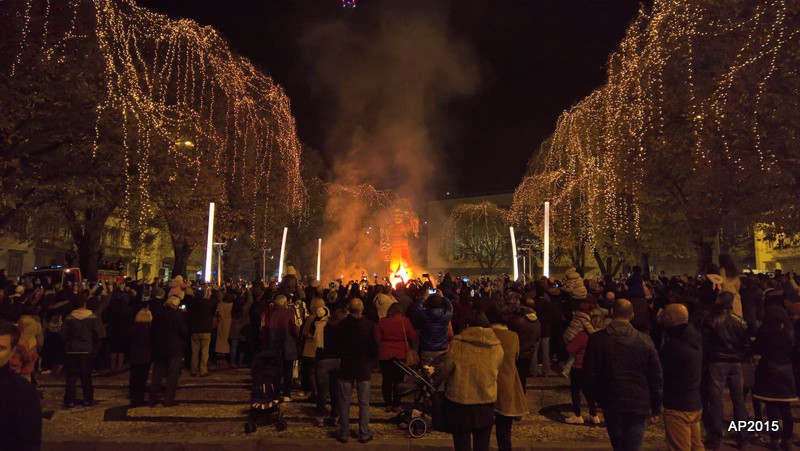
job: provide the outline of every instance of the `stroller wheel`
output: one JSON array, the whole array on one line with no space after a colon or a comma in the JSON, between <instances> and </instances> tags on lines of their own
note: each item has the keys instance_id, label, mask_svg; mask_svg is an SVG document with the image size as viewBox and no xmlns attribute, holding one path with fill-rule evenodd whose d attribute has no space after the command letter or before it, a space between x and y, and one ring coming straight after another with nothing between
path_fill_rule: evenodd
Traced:
<instances>
[{"instance_id":1,"label":"stroller wheel","mask_svg":"<svg viewBox=\"0 0 800 451\"><path fill-rule=\"evenodd\" d=\"M276 423L275 427L277 432L280 432L286 430L288 426L285 420L280 420Z\"/></svg>"},{"instance_id":2,"label":"stroller wheel","mask_svg":"<svg viewBox=\"0 0 800 451\"><path fill-rule=\"evenodd\" d=\"M408 431L411 436L415 438L419 438L423 436L427 431L428 426L424 419L420 418L413 418L408 425Z\"/></svg>"},{"instance_id":3,"label":"stroller wheel","mask_svg":"<svg viewBox=\"0 0 800 451\"><path fill-rule=\"evenodd\" d=\"M255 422L250 421L245 424L245 433L247 433L247 434L255 432L257 430L257 426Z\"/></svg>"}]
</instances>

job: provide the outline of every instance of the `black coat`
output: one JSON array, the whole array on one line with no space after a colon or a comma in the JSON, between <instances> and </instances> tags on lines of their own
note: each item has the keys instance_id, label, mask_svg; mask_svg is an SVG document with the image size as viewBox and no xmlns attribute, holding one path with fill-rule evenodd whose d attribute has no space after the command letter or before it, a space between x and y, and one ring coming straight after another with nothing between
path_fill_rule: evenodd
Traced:
<instances>
[{"instance_id":1,"label":"black coat","mask_svg":"<svg viewBox=\"0 0 800 451\"><path fill-rule=\"evenodd\" d=\"M539 320L532 320L525 314L531 311L525 308L520 308L512 315L507 325L509 329L518 334L520 349L518 359L527 360L532 359L535 351L536 343L540 340L541 334L541 326Z\"/></svg>"},{"instance_id":2,"label":"black coat","mask_svg":"<svg viewBox=\"0 0 800 451\"><path fill-rule=\"evenodd\" d=\"M704 318L701 324L701 331L704 342L703 346L706 363L723 362L737 363L750 355L749 340L745 324L742 320L717 304Z\"/></svg>"},{"instance_id":3,"label":"black coat","mask_svg":"<svg viewBox=\"0 0 800 451\"><path fill-rule=\"evenodd\" d=\"M636 330L628 323L614 321L607 328L590 335L583 363L583 369L600 405L605 412L635 417L649 417L660 413L662 400L662 370L656 349L648 336Z\"/></svg>"},{"instance_id":4,"label":"black coat","mask_svg":"<svg viewBox=\"0 0 800 451\"><path fill-rule=\"evenodd\" d=\"M789 327L776 331L768 332L760 329L753 345L754 352L762 356L755 371L755 383L753 387L753 397L768 401L791 401L796 399L796 393L792 361L794 346L792 329L790 324Z\"/></svg>"},{"instance_id":5,"label":"black coat","mask_svg":"<svg viewBox=\"0 0 800 451\"><path fill-rule=\"evenodd\" d=\"M340 322L336 328L336 346L341 360L339 376L341 380L350 380L365 381L370 380L373 360L378 357L379 342L378 342L374 323L365 317L356 318L351 315Z\"/></svg>"},{"instance_id":6,"label":"black coat","mask_svg":"<svg viewBox=\"0 0 800 451\"><path fill-rule=\"evenodd\" d=\"M31 451L40 449L42 429L42 412L39 396L34 385L21 376L17 374L7 364L0 368L0 450Z\"/></svg>"},{"instance_id":7,"label":"black coat","mask_svg":"<svg viewBox=\"0 0 800 451\"><path fill-rule=\"evenodd\" d=\"M541 327L541 338L546 338L551 336L552 332L552 324L553 310L551 302L547 299L540 297L535 300L535 308Z\"/></svg>"},{"instance_id":8,"label":"black coat","mask_svg":"<svg viewBox=\"0 0 800 451\"><path fill-rule=\"evenodd\" d=\"M185 341L188 336L188 332L185 320L182 312L165 306L160 312L154 314L151 331L151 335L153 346L153 359L160 361L168 360L174 357L182 356L185 345Z\"/></svg>"},{"instance_id":9,"label":"black coat","mask_svg":"<svg viewBox=\"0 0 800 451\"><path fill-rule=\"evenodd\" d=\"M210 299L204 299L200 293L198 296L186 299L187 315L187 320L188 330L190 334L199 333L212 333L212 326L214 307Z\"/></svg>"},{"instance_id":10,"label":"black coat","mask_svg":"<svg viewBox=\"0 0 800 451\"><path fill-rule=\"evenodd\" d=\"M129 328L130 350L129 358L131 364L149 364L152 360L151 323L135 323Z\"/></svg>"},{"instance_id":11,"label":"black coat","mask_svg":"<svg viewBox=\"0 0 800 451\"><path fill-rule=\"evenodd\" d=\"M702 408L700 389L703 362L702 337L695 327L690 324L684 324L666 328L664 343L660 354L663 371L664 386L663 391L663 405L665 409L676 410L686 412L695 412Z\"/></svg>"}]
</instances>

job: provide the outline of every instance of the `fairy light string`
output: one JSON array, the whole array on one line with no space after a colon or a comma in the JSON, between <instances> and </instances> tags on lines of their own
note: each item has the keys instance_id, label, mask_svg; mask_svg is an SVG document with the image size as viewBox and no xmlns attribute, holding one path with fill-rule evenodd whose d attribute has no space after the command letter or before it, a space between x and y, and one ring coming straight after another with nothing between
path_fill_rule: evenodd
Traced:
<instances>
[{"instance_id":1,"label":"fairy light string","mask_svg":"<svg viewBox=\"0 0 800 451\"><path fill-rule=\"evenodd\" d=\"M154 215L150 194L161 173L173 178L177 172L191 168L189 190L202 189L199 178L201 166L212 167L223 183L223 195L240 197L236 203L249 207L250 238L259 246L268 239L264 221L254 221L273 212L294 216L301 214L307 196L300 174L301 150L289 101L282 88L269 77L260 72L246 59L233 54L226 43L214 29L186 19L174 20L141 7L133 0L80 0L35 2L28 0L24 5L19 54L11 68L12 77L20 68L22 51L31 45L41 47L43 58L57 57L61 63L68 55L71 43L78 38L91 39L100 52L104 70L105 98L98 107L92 155L99 158L106 150L99 145L108 131L103 128L103 122L119 116L127 181L125 196L128 206L137 205L136 211L124 211L127 218L143 225ZM176 157L181 167L151 168L152 157L165 152ZM77 25L77 16L92 9L94 20L90 27ZM31 29L32 17L42 18L36 30ZM280 185L270 184L270 178L279 175L283 181ZM221 205L221 215L233 214ZM65 6L71 14L58 15ZM67 23L62 27L55 26L58 21ZM193 145L175 145L184 141Z\"/></svg>"}]
</instances>

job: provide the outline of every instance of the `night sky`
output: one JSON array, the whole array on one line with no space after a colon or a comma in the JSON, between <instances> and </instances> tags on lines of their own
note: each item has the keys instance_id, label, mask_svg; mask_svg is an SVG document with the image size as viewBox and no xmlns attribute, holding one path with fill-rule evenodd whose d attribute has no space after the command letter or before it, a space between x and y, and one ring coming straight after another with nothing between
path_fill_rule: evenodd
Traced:
<instances>
[{"instance_id":1,"label":"night sky","mask_svg":"<svg viewBox=\"0 0 800 451\"><path fill-rule=\"evenodd\" d=\"M632 0L530 0L510 1L490 0L445 2L452 31L472 47L482 77L475 94L449 102L443 113L453 126L442 146L443 153L437 171L446 173L433 196L443 197L446 190L454 195L513 190L521 180L528 159L553 129L560 113L603 83L605 61L622 39L627 25L635 16L640 2ZM327 165L336 157L337 149L326 148L326 131L332 99L312 88L309 63L301 57L300 38L307 26L340 16L360 27L369 27L382 1L359 0L356 9L343 9L339 0L250 0L142 0L139 4L174 17L186 17L218 29L236 52L245 56L284 87L291 100L300 138L304 144L320 151ZM411 8L419 7L417 1L383 0Z\"/></svg>"}]
</instances>

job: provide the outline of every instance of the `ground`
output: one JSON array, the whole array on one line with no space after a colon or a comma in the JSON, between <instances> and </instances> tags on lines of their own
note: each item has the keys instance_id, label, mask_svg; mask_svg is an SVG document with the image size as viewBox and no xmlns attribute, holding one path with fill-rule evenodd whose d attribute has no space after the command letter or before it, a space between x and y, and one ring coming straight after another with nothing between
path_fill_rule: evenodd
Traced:
<instances>
[{"instance_id":1,"label":"ground","mask_svg":"<svg viewBox=\"0 0 800 451\"><path fill-rule=\"evenodd\" d=\"M99 404L94 407L63 410L60 405L63 394L63 380L48 376L41 376L41 385L45 394L43 405L45 416L43 437L44 449L115 449L201 449L201 443L214 449L239 449L318 448L322 446L340 446L327 436L329 428L315 426L310 416L312 404L298 400L283 405L288 427L285 431L277 432L273 426L262 426L254 434L245 434L244 427L250 392L249 369L227 369L217 371L212 370L207 378L193 378L185 370L181 376L177 398L181 405L173 407L147 407L129 408L126 400L128 373L94 378L95 397ZM529 379L527 397L531 413L513 426L514 448L567 449L608 448L608 439L604 428L592 425L569 425L562 422L569 409L568 379L561 377ZM390 422L391 414L384 412L380 390L380 374L373 375L371 398L374 442L367 445L401 449L422 448L451 449L450 435L438 432L430 432L420 439L411 439L406 432ZM649 449L664 449L663 425L659 424L647 428L645 441ZM356 429L357 407L351 411L351 427ZM351 439L350 447L363 446Z\"/></svg>"}]
</instances>

